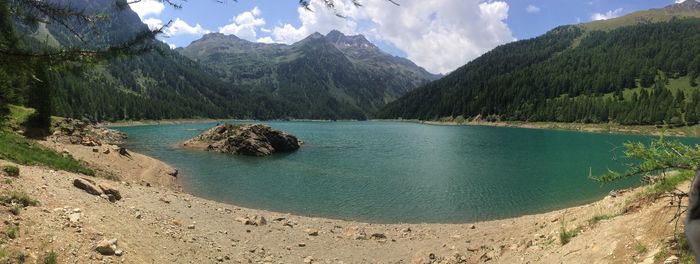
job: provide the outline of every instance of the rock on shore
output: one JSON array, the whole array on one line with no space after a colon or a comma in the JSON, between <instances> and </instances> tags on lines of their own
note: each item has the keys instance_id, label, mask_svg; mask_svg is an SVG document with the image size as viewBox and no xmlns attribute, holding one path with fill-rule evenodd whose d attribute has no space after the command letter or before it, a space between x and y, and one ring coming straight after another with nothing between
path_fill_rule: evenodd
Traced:
<instances>
[{"instance_id":1,"label":"rock on shore","mask_svg":"<svg viewBox=\"0 0 700 264\"><path fill-rule=\"evenodd\" d=\"M280 152L291 152L299 149L301 142L294 136L278 130L275 130L268 126L260 124L248 125L239 125L226 124L219 125L207 130L198 136L185 142L184 146L193 148L230 154L253 156L265 156Z\"/></svg>"},{"instance_id":2,"label":"rock on shore","mask_svg":"<svg viewBox=\"0 0 700 264\"><path fill-rule=\"evenodd\" d=\"M115 145L122 144L127 138L126 134L115 130L104 127L100 125L74 119L66 118L55 123L53 129L55 133L48 138L50 140L67 144L81 145L93 147L96 146L100 146L103 144L111 144Z\"/></svg>"}]
</instances>

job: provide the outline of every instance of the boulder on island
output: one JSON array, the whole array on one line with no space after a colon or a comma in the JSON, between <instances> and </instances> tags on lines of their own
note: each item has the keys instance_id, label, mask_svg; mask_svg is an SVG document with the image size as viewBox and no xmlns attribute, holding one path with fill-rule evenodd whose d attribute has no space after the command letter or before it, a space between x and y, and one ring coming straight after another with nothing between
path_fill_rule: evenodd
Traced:
<instances>
[{"instance_id":1,"label":"boulder on island","mask_svg":"<svg viewBox=\"0 0 700 264\"><path fill-rule=\"evenodd\" d=\"M297 150L300 146L301 142L294 136L278 130L275 130L268 126L260 124L248 125L239 125L226 124L219 125L207 130L198 136L187 141L183 145L187 147L230 154L253 156L265 156L280 152L289 152Z\"/></svg>"}]
</instances>

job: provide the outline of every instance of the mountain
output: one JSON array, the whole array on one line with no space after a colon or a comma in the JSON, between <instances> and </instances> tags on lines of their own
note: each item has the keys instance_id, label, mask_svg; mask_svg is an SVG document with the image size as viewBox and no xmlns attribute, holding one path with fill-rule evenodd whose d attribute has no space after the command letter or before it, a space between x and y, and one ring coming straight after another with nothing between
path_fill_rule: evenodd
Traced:
<instances>
[{"instance_id":1,"label":"mountain","mask_svg":"<svg viewBox=\"0 0 700 264\"><path fill-rule=\"evenodd\" d=\"M79 65L77 72L70 67L57 67L49 81L52 87L51 104L56 115L94 120L189 118L195 117L272 119L279 118L336 119L363 119L384 105L410 90L438 77L429 73L408 60L386 54L361 36L345 36L337 31L327 36L315 34L293 45L251 43L232 36L211 33L184 50L173 51L160 41L154 40L145 42L153 51L140 54L122 56L97 63ZM86 41L82 41L59 23L39 24L35 26L28 26L18 21L16 27L26 45L37 49L71 47L97 48L127 42L148 28L128 6L118 6L121 1L105 0L49 0L74 9L100 15L93 26L70 21L71 25L81 33ZM13 94L25 95L28 88L17 85ZM29 99L18 96L11 102L24 105ZM197 59L193 60L184 56L180 52ZM13 83L28 83L20 80ZM205 66L201 62L212 62Z\"/></svg>"},{"instance_id":2,"label":"mountain","mask_svg":"<svg viewBox=\"0 0 700 264\"><path fill-rule=\"evenodd\" d=\"M439 77L424 70L409 60L389 55L381 50L362 36L347 36L338 31L332 31L326 36L316 33L292 45L253 43L231 35L216 33L207 34L184 48L177 49L181 54L208 67L229 83L247 90L271 95L273 99L285 102L285 117L299 118L330 119L344 118L365 119L387 103L415 88Z\"/></svg>"},{"instance_id":3,"label":"mountain","mask_svg":"<svg viewBox=\"0 0 700 264\"><path fill-rule=\"evenodd\" d=\"M616 122L624 124L667 124L680 125L697 123L700 118L700 93L696 81L700 68L700 18L700 5L693 0L659 9L639 12L611 20L558 27L537 38L518 41L500 46L461 67L445 77L410 92L381 110L378 116L384 118L403 118L431 120L445 118L481 118L489 120L555 121L560 122Z\"/></svg>"},{"instance_id":4,"label":"mountain","mask_svg":"<svg viewBox=\"0 0 700 264\"><path fill-rule=\"evenodd\" d=\"M274 118L283 114L282 110L275 107L281 105L268 96L240 89L223 81L204 67L172 50L161 41L150 40L143 44L152 47L152 51L122 56L96 63L76 64L72 63L56 67L48 80L52 87L51 102L54 114L67 117L83 118L97 121L106 120L183 118L203 117L220 118L232 117L243 118ZM16 28L25 46L44 48L43 42L49 43L49 48L73 47L96 48L127 42L148 28L128 6L122 7L117 6L118 1L108 0L54 0L50 2L68 5L70 10L84 10L89 14L98 14L105 19L97 19L93 27L77 23L71 25L82 33L87 41L82 41L58 23L43 24L33 27L18 23ZM27 81L18 78L15 82L18 95L26 94L25 90L30 89ZM12 101L19 104L29 103L29 99L19 96Z\"/></svg>"}]
</instances>

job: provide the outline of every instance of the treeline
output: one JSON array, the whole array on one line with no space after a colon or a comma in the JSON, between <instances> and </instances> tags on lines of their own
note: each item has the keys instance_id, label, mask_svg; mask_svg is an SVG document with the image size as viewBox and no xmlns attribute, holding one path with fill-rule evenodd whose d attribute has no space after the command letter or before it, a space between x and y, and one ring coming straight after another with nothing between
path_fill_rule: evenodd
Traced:
<instances>
[{"instance_id":1,"label":"treeline","mask_svg":"<svg viewBox=\"0 0 700 264\"><path fill-rule=\"evenodd\" d=\"M673 19L669 22L640 24L616 29L608 32L599 31L587 32L576 26L566 26L555 29L542 36L501 46L473 61L440 80L431 83L408 94L384 108L380 116L386 118L415 118L428 120L451 116L489 116L507 120L579 122L604 122L613 121L628 124L657 124L671 121L674 117L692 123L697 112L694 105L700 102L695 99L695 91L687 101L683 93L676 95L684 99L679 101L666 87L669 78L687 77L693 86L700 70L700 19ZM651 88L627 99L622 98L623 90L641 87Z\"/></svg>"}]
</instances>

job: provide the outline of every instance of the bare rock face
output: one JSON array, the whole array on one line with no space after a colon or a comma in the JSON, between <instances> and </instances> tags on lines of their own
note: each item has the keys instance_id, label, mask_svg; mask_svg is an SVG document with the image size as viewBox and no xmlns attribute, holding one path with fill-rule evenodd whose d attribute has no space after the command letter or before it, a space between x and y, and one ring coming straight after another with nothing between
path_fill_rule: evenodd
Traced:
<instances>
[{"instance_id":1,"label":"bare rock face","mask_svg":"<svg viewBox=\"0 0 700 264\"><path fill-rule=\"evenodd\" d=\"M290 152L299 149L301 142L294 136L278 130L275 130L268 126L260 124L250 125L237 125L226 124L219 125L204 132L198 136L185 142L184 145L188 147L201 148L205 150L231 154L253 156L265 156L280 152Z\"/></svg>"}]
</instances>

